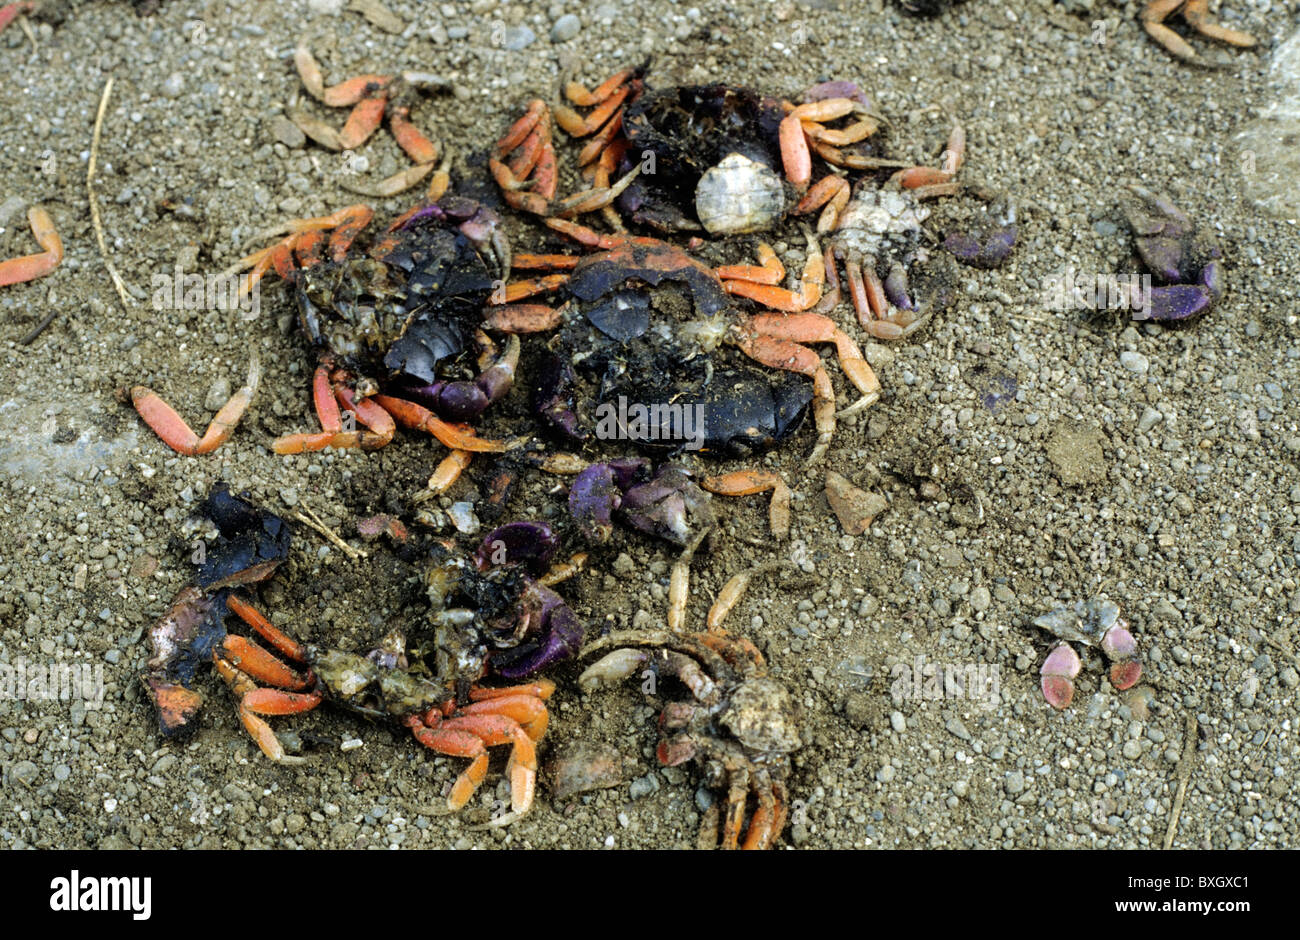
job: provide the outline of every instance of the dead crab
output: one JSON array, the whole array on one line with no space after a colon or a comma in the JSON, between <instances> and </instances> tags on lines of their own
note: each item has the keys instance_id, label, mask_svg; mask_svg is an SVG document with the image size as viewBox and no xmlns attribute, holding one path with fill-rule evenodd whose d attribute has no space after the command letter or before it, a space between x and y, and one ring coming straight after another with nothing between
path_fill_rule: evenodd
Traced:
<instances>
[{"instance_id":1,"label":"dead crab","mask_svg":"<svg viewBox=\"0 0 1300 940\"><path fill-rule=\"evenodd\" d=\"M571 199L555 201L555 160L549 134L551 111L537 100L498 144L494 173L508 202L547 218L565 218L602 208L616 230L622 227L613 203L634 221L664 231L703 229L714 236L767 230L786 217L819 212L818 233L830 236L821 268L831 289L815 310L822 314L834 308L840 297L835 258L845 261L851 297L861 326L878 339L898 339L913 333L952 292L942 283L931 298L918 306L908 286L908 266L928 257L920 243L921 225L930 214L922 199L962 192L966 187L954 181L965 151L965 131L954 122L939 168L879 157L868 140L885 121L854 82L828 82L807 89L800 104L774 99L745 88L724 85L684 86L646 92L637 71L624 71L591 92L572 84L565 91L571 101L597 105L585 120L566 107L556 107L553 117L573 136L595 135L578 157L594 187ZM950 234L944 244L959 260L991 268L1005 260L1015 243L1015 210L1006 198L993 198L993 203L973 231ZM783 311L804 310L811 306L792 306L767 263L771 248L759 245L761 267L734 266L729 291ZM853 185L843 172L895 169L883 189L868 177ZM546 141L531 150L520 142L524 131ZM814 182L814 154L831 169ZM826 123L843 118L853 123L834 129ZM627 173L616 184L610 183L613 170Z\"/></svg>"},{"instance_id":2,"label":"dead crab","mask_svg":"<svg viewBox=\"0 0 1300 940\"><path fill-rule=\"evenodd\" d=\"M1253 35L1223 26L1212 19L1209 13L1209 0L1149 0L1140 16L1144 28L1149 35L1173 55L1190 64L1205 64L1204 60L1198 56L1192 46L1163 22L1172 14L1180 11L1184 20L1198 32L1208 37L1237 47L1248 48L1255 46L1257 41Z\"/></svg>"},{"instance_id":3,"label":"dead crab","mask_svg":"<svg viewBox=\"0 0 1300 940\"><path fill-rule=\"evenodd\" d=\"M834 434L836 413L835 394L824 365L809 343L834 343L842 369L862 397L842 413L853 413L878 401L881 385L854 341L826 316L809 309L820 300L824 273L822 253L811 233L806 233L807 255L799 291L776 286L784 279L785 269L769 245L759 245L759 265L733 265L710 269L681 249L657 239L619 235L602 235L572 222L551 218L547 224L598 251L584 257L564 255L515 255L515 268L559 272L507 284L500 297L506 304L495 307L484 321L485 328L510 333L528 333L554 329L571 317L586 316L589 306L628 291L653 289L663 281L683 285L689 293L693 315L688 323L671 325L663 344L680 347L679 363L707 353L726 343L765 367L806 375L813 380L813 414L819 438L808 461L816 462L824 455ZM775 312L743 313L727 295L748 297ZM542 293L559 293L562 301L556 306L517 302Z\"/></svg>"},{"instance_id":4,"label":"dead crab","mask_svg":"<svg viewBox=\"0 0 1300 940\"><path fill-rule=\"evenodd\" d=\"M207 551L194 586L184 588L149 632L153 653L140 679L156 707L161 733L170 738L194 732L204 696L195 686L199 669L211 663L235 696L241 723L264 754L273 761L296 764L304 759L289 755L265 718L307 712L328 700L371 718L391 720L409 729L420 743L439 753L473 759L449 791L448 810L464 807L486 775L489 746L512 744L509 772L512 789L511 813L493 820L492 825L504 825L527 812L533 801L537 767L535 747L545 733L548 717L545 702L555 687L546 679L509 687L486 687L475 682L458 683L425 667L421 653L409 649L402 631L393 631L368 655L301 644L271 624L239 590L267 579L288 554L289 529L279 518L216 486L204 507L220 534ZM564 636L555 604L534 610L525 603L519 608L515 646L547 627L540 653L535 643L521 651L539 661L553 645L574 650L581 644L581 628ZM224 623L233 613L267 645L227 631ZM465 617L449 611L449 617L464 625ZM513 536L501 536L513 546Z\"/></svg>"},{"instance_id":5,"label":"dead crab","mask_svg":"<svg viewBox=\"0 0 1300 940\"><path fill-rule=\"evenodd\" d=\"M1077 602L1073 608L1059 608L1036 618L1034 625L1055 635L1060 642L1053 646L1041 668L1041 686L1044 697L1054 708L1063 709L1069 706L1074 694L1074 681L1082 667L1081 659L1069 643L1076 642L1086 647L1099 649L1111 663L1109 674L1112 685L1120 691L1129 689L1139 681L1142 671L1135 639L1129 631L1127 622L1119 618L1119 607L1115 602L1099 598Z\"/></svg>"},{"instance_id":6,"label":"dead crab","mask_svg":"<svg viewBox=\"0 0 1300 940\"><path fill-rule=\"evenodd\" d=\"M660 727L666 734L657 747L658 760L667 767L694 761L702 768L706 786L726 789L726 806L722 819L721 848L763 849L771 845L785 827L789 755L801 746L794 698L784 685L769 676L761 653L748 640L727 635L719 626L706 633L685 634L668 631L636 631L613 633L586 647L583 656L617 646L583 673L579 681L585 692L651 670L676 679L692 693L693 701L668 702L661 713ZM701 846L717 845L718 809L714 806L704 815L699 840ZM756 804L740 842L746 811L751 794Z\"/></svg>"}]
</instances>

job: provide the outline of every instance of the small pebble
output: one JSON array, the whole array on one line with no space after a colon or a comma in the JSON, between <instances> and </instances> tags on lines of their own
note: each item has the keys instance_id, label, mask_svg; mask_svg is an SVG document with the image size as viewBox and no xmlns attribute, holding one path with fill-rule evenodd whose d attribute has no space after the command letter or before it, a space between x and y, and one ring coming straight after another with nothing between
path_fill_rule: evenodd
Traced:
<instances>
[{"instance_id":1,"label":"small pebble","mask_svg":"<svg viewBox=\"0 0 1300 940\"><path fill-rule=\"evenodd\" d=\"M1134 351L1125 351L1120 353L1120 362L1123 367L1129 371L1138 374L1146 373L1149 369L1149 358L1142 354Z\"/></svg>"},{"instance_id":2,"label":"small pebble","mask_svg":"<svg viewBox=\"0 0 1300 940\"><path fill-rule=\"evenodd\" d=\"M525 25L506 27L502 44L507 51L522 51L532 44L536 39L536 33Z\"/></svg>"},{"instance_id":3,"label":"small pebble","mask_svg":"<svg viewBox=\"0 0 1300 940\"><path fill-rule=\"evenodd\" d=\"M581 20L573 13L562 15L554 24L551 31L551 42L560 43L568 41L576 37L581 29Z\"/></svg>"}]
</instances>

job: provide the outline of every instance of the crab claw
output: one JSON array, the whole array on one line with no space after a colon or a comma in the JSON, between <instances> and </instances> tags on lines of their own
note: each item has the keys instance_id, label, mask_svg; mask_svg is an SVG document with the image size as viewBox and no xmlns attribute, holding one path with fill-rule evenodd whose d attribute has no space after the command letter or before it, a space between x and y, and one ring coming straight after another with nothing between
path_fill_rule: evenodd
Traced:
<instances>
[{"instance_id":1,"label":"crab claw","mask_svg":"<svg viewBox=\"0 0 1300 940\"><path fill-rule=\"evenodd\" d=\"M1144 296L1138 293L1132 306L1132 319L1136 321L1147 320L1166 321L1186 319L1204 313L1219 300L1223 292L1222 262L1214 260L1201 269L1199 284L1179 284L1153 288Z\"/></svg>"},{"instance_id":2,"label":"crab claw","mask_svg":"<svg viewBox=\"0 0 1300 940\"><path fill-rule=\"evenodd\" d=\"M1052 648L1040 671L1042 692L1048 703L1059 710L1067 708L1071 703L1074 692L1073 680L1081 671L1081 662L1076 652L1067 644L1061 643Z\"/></svg>"},{"instance_id":3,"label":"crab claw","mask_svg":"<svg viewBox=\"0 0 1300 940\"><path fill-rule=\"evenodd\" d=\"M488 533L482 541L474 556L474 565L482 572L494 565L509 564L521 564L534 575L541 574L549 564L559 546L559 540L550 526L542 522L522 521L501 526Z\"/></svg>"},{"instance_id":4,"label":"crab claw","mask_svg":"<svg viewBox=\"0 0 1300 940\"><path fill-rule=\"evenodd\" d=\"M1112 663L1110 670L1110 679L1114 687L1121 691L1131 688L1140 680L1142 672L1141 664L1137 659L1137 643L1124 622L1120 621L1104 634L1100 645L1103 652Z\"/></svg>"},{"instance_id":5,"label":"crab claw","mask_svg":"<svg viewBox=\"0 0 1300 940\"><path fill-rule=\"evenodd\" d=\"M709 494L700 488L681 467L665 466L648 482L632 488L624 494L621 507L622 516L632 527L683 547L691 544L696 534L712 527L714 523Z\"/></svg>"},{"instance_id":6,"label":"crab claw","mask_svg":"<svg viewBox=\"0 0 1300 940\"><path fill-rule=\"evenodd\" d=\"M613 529L613 514L623 503L623 493L646 474L649 468L649 461L642 458L628 458L591 465L578 474L570 488L569 503L570 512L584 537L595 543L604 543L611 537Z\"/></svg>"},{"instance_id":7,"label":"crab claw","mask_svg":"<svg viewBox=\"0 0 1300 940\"><path fill-rule=\"evenodd\" d=\"M574 657L581 648L585 637L585 629L582 623L569 607L555 595L555 601L549 608L544 618L543 633L535 640L513 648L496 652L491 657L492 665L497 674L507 679L518 679L531 675L552 664ZM551 593L544 588L540 589L547 593Z\"/></svg>"}]
</instances>

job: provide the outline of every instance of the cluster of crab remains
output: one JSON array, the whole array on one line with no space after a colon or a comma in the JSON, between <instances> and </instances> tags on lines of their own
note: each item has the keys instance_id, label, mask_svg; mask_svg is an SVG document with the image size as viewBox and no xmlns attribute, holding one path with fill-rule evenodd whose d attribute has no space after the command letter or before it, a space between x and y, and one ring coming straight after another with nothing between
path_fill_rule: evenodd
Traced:
<instances>
[{"instance_id":1,"label":"cluster of crab remains","mask_svg":"<svg viewBox=\"0 0 1300 940\"><path fill-rule=\"evenodd\" d=\"M560 104L534 100L491 149L488 166L506 206L542 222L526 252L508 243L499 214L478 202L449 194L446 153L412 123L420 75L364 75L327 87L315 58L303 46L294 60L307 94L327 106L353 108L341 131L298 110L292 118L315 141L334 150L358 148L385 121L414 166L364 191L388 196L433 175L424 199L363 244L374 213L364 203L285 225L277 241L239 261L250 285L273 272L290 288L315 365L310 392L320 431L284 433L270 448L280 456L328 448L371 450L390 444L399 426L432 436L449 450L430 478L430 493L451 487L476 454L512 454L490 470L489 504L502 513L518 476L531 468L572 475L565 514L498 525L477 545L434 537L421 567L427 613L385 635L367 655L298 642L269 623L252 596L289 554L288 526L269 513L217 487L204 508L220 533L198 575L149 633L155 651L142 678L167 736L193 731L204 669L211 665L234 694L241 722L269 759L292 762L267 720L332 703L407 728L425 748L471 760L449 791L448 809L464 807L488 773L488 747L510 746L511 811L495 825L521 817L534 803L537 757L555 684L536 675L561 661L604 653L579 679L585 692L653 668L688 693L663 703L658 758L664 765L695 764L707 785L726 791L720 815L706 816L700 842L762 849L779 838L786 817L791 755L803 744L796 701L752 642L722 629L748 584L774 567L762 564L727 581L699 632L686 630L690 564L721 529L712 497L771 492L770 524L778 540L790 529L791 488L775 470L744 469L705 477L659 424L623 436L617 453L593 415L614 400L636 400L661 417L688 403L704 417L695 448L707 455L748 458L792 441L809 412L817 433L808 464L823 459L834 442L837 417L876 404L884 391L850 331L879 340L902 341L933 321L955 297L949 258L981 268L1003 264L1018 240L1014 203L959 177L966 155L966 131L952 120L938 165L922 166L883 155L881 137L889 122L851 81L816 84L793 101L726 84L650 88L640 70L623 70L593 89L571 81ZM554 586L582 571L587 555L643 536L680 552L670 574L665 629L614 633L594 640ZM1167 199L1136 185L1128 214L1136 251L1158 282L1140 316L1161 321L1200 316L1224 294L1219 248ZM1058 638L1041 670L1042 694L1058 710L1070 705L1083 664L1071 642L1105 654L1114 687L1127 690L1141 677L1135 642L1114 603L1097 598L1043 615L1034 623ZM200 436L154 391L142 383L121 392L168 447L186 455L210 454L227 440L255 397L262 370L255 356L246 381ZM471 426L511 391L525 356L535 375L529 426L500 439L481 437ZM31 225L46 253L0 263L0 285L28 280L54 269L63 250L46 213L33 209ZM1210 28L1200 1L1155 2L1142 17L1150 33L1180 55L1162 22L1175 9L1208 34L1243 45L1242 36ZM975 224L938 236L930 231L932 199L964 195L980 200ZM777 250L757 236L794 225L805 253L791 287ZM582 144L576 162L585 184L576 194L561 196L557 128ZM819 344L831 345L856 398L841 411ZM705 238L728 264L701 261ZM227 632L230 614L258 639ZM560 562L560 549L570 539L582 550ZM842 299L854 314L848 325L837 319Z\"/></svg>"}]
</instances>

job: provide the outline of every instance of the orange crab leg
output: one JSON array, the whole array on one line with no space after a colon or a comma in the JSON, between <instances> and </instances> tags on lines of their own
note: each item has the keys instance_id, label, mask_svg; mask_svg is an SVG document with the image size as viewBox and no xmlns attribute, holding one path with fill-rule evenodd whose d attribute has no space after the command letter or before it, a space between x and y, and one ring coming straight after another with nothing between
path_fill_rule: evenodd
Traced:
<instances>
[{"instance_id":1,"label":"orange crab leg","mask_svg":"<svg viewBox=\"0 0 1300 940\"><path fill-rule=\"evenodd\" d=\"M513 156L507 164L512 175L517 180L526 180L535 168L541 156L543 147L543 138L535 129L516 150Z\"/></svg>"},{"instance_id":2,"label":"orange crab leg","mask_svg":"<svg viewBox=\"0 0 1300 940\"><path fill-rule=\"evenodd\" d=\"M426 137L410 120L408 106L401 105L393 108L389 114L389 126L399 146L417 164L436 163L438 156L438 146Z\"/></svg>"},{"instance_id":3,"label":"orange crab leg","mask_svg":"<svg viewBox=\"0 0 1300 940\"><path fill-rule=\"evenodd\" d=\"M584 107L594 106L605 100L635 75L636 69L628 68L616 73L606 80L594 90L590 91L576 81L572 81L566 84L564 94L573 104Z\"/></svg>"},{"instance_id":4,"label":"orange crab leg","mask_svg":"<svg viewBox=\"0 0 1300 940\"><path fill-rule=\"evenodd\" d=\"M621 110L594 138L585 145L578 158L578 166L584 167L597 160L605 149L621 130L623 125Z\"/></svg>"},{"instance_id":5,"label":"orange crab leg","mask_svg":"<svg viewBox=\"0 0 1300 940\"><path fill-rule=\"evenodd\" d=\"M34 236L44 252L10 259L0 263L0 287L30 281L50 273L60 264L63 258L63 247L62 242L47 211L39 206L31 206L28 212L28 220Z\"/></svg>"},{"instance_id":6,"label":"orange crab leg","mask_svg":"<svg viewBox=\"0 0 1300 940\"><path fill-rule=\"evenodd\" d=\"M554 681L547 679L542 679L529 683L520 685L501 687L484 687L480 686L472 687L469 691L469 697L472 701L477 702L505 696L526 695L544 700L549 699L556 689L556 685Z\"/></svg>"},{"instance_id":7,"label":"orange crab leg","mask_svg":"<svg viewBox=\"0 0 1300 940\"><path fill-rule=\"evenodd\" d=\"M746 281L725 280L723 285L728 293L746 297L773 309L791 312L801 312L815 305L820 299L825 277L825 269L822 253L810 233L808 237L808 254L801 280L801 287L799 292L766 284L756 284Z\"/></svg>"},{"instance_id":8,"label":"orange crab leg","mask_svg":"<svg viewBox=\"0 0 1300 940\"><path fill-rule=\"evenodd\" d=\"M727 265L715 269L715 274L721 279L743 280L758 284L779 285L785 278L785 268L770 245L763 241L756 247L760 265Z\"/></svg>"},{"instance_id":9,"label":"orange crab leg","mask_svg":"<svg viewBox=\"0 0 1300 940\"><path fill-rule=\"evenodd\" d=\"M477 453L483 452L501 453L510 448L508 442L489 440L477 437L467 425L458 425L442 420L426 408L415 403L383 395L378 395L372 400L406 428L427 431L449 448Z\"/></svg>"},{"instance_id":10,"label":"orange crab leg","mask_svg":"<svg viewBox=\"0 0 1300 940\"><path fill-rule=\"evenodd\" d=\"M560 254L536 254L524 253L514 255L512 259L512 268L518 270L538 270L559 271L572 270L581 260L580 256Z\"/></svg>"},{"instance_id":11,"label":"orange crab leg","mask_svg":"<svg viewBox=\"0 0 1300 940\"><path fill-rule=\"evenodd\" d=\"M302 645L275 627L255 608L235 595L230 595L227 600L227 607L273 646L282 654L302 663L306 658L306 650Z\"/></svg>"},{"instance_id":12,"label":"orange crab leg","mask_svg":"<svg viewBox=\"0 0 1300 940\"><path fill-rule=\"evenodd\" d=\"M468 715L463 717L458 716L444 721L442 727L450 729L467 731L479 737L485 745L513 744L508 766L511 779L511 810L520 815L530 808L534 798L537 763L534 742L518 723L507 717L495 715Z\"/></svg>"},{"instance_id":13,"label":"orange crab leg","mask_svg":"<svg viewBox=\"0 0 1300 940\"><path fill-rule=\"evenodd\" d=\"M806 135L813 140L836 147L847 146L861 141L873 135L879 128L879 123L870 119L863 119L843 129L827 128L817 122L806 120L801 122Z\"/></svg>"},{"instance_id":14,"label":"orange crab leg","mask_svg":"<svg viewBox=\"0 0 1300 940\"><path fill-rule=\"evenodd\" d=\"M561 105L554 108L552 113L557 124L572 137L585 137L600 129L622 105L630 93L630 88L624 85L599 104L584 118L571 109Z\"/></svg>"},{"instance_id":15,"label":"orange crab leg","mask_svg":"<svg viewBox=\"0 0 1300 940\"><path fill-rule=\"evenodd\" d=\"M454 756L474 758L469 766L457 779L448 797L448 808L454 811L463 807L486 777L488 758L484 742L471 732L443 727L427 727L418 716L410 716L404 721L419 743L439 753Z\"/></svg>"},{"instance_id":16,"label":"orange crab leg","mask_svg":"<svg viewBox=\"0 0 1300 940\"><path fill-rule=\"evenodd\" d=\"M229 634L223 640L221 646L223 657L242 672L256 680L285 689L300 690L309 686L310 680L296 672L252 641L234 634Z\"/></svg>"},{"instance_id":17,"label":"orange crab leg","mask_svg":"<svg viewBox=\"0 0 1300 940\"><path fill-rule=\"evenodd\" d=\"M365 99L356 104L338 135L339 144L342 149L351 150L358 148L377 130L382 122L387 105L387 99L384 95Z\"/></svg>"},{"instance_id":18,"label":"orange crab leg","mask_svg":"<svg viewBox=\"0 0 1300 940\"><path fill-rule=\"evenodd\" d=\"M557 273L506 284L498 295L502 304L509 304L528 297L550 292L555 290L568 281L570 275L562 273Z\"/></svg>"},{"instance_id":19,"label":"orange crab leg","mask_svg":"<svg viewBox=\"0 0 1300 940\"><path fill-rule=\"evenodd\" d=\"M785 481L779 474L772 471L752 470L743 470L706 478L701 483L702 487L712 493L729 496L743 496L772 491L769 506L769 523L774 536L782 539L788 536L790 528L790 508L792 493ZM713 614L711 610L710 615L710 629L714 629Z\"/></svg>"},{"instance_id":20,"label":"orange crab leg","mask_svg":"<svg viewBox=\"0 0 1300 940\"><path fill-rule=\"evenodd\" d=\"M215 450L228 439L252 400L260 379L260 363L255 353L252 358L246 383L232 395L213 418L201 440L177 412L151 389L145 386L134 386L128 391L131 402L144 421L166 444L179 453L192 456L208 454Z\"/></svg>"},{"instance_id":21,"label":"orange crab leg","mask_svg":"<svg viewBox=\"0 0 1300 940\"><path fill-rule=\"evenodd\" d=\"M588 248L606 251L621 247L628 243L627 235L603 235L584 225L564 219L548 218L544 222L550 228L572 238Z\"/></svg>"},{"instance_id":22,"label":"orange crab leg","mask_svg":"<svg viewBox=\"0 0 1300 940\"><path fill-rule=\"evenodd\" d=\"M881 391L880 383L854 342L827 317L813 312L786 315L760 314L750 317L750 327L759 334L789 340L796 343L834 342L842 370L865 398L851 409L863 408L877 400Z\"/></svg>"},{"instance_id":23,"label":"orange crab leg","mask_svg":"<svg viewBox=\"0 0 1300 940\"><path fill-rule=\"evenodd\" d=\"M785 176L798 193L806 189L811 179L811 156L806 138L799 118L791 114L784 117L779 126L779 143Z\"/></svg>"},{"instance_id":24,"label":"orange crab leg","mask_svg":"<svg viewBox=\"0 0 1300 940\"><path fill-rule=\"evenodd\" d=\"M508 130L504 136L498 140L496 146L498 155L504 156L518 147L531 134L548 110L546 103L540 99L534 99L529 103L525 112Z\"/></svg>"},{"instance_id":25,"label":"orange crab leg","mask_svg":"<svg viewBox=\"0 0 1300 940\"><path fill-rule=\"evenodd\" d=\"M439 464L429 479L426 486L427 491L435 494L443 492L454 484L469 465L472 459L472 453L460 450L452 450Z\"/></svg>"}]
</instances>

